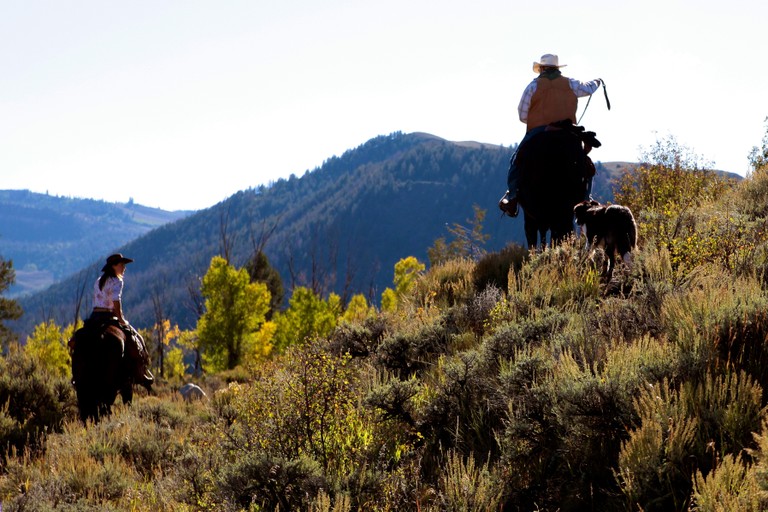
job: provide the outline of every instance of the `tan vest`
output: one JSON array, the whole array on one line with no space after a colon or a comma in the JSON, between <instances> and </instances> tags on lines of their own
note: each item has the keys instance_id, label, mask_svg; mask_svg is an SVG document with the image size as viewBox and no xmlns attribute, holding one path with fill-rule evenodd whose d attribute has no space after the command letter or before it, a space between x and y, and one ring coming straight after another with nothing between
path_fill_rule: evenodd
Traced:
<instances>
[{"instance_id":1,"label":"tan vest","mask_svg":"<svg viewBox=\"0 0 768 512\"><path fill-rule=\"evenodd\" d=\"M560 76L552 80L541 77L537 79L537 87L531 99L527 122L527 130L566 119L571 119L574 124L576 123L577 97L570 87L568 78Z\"/></svg>"}]
</instances>

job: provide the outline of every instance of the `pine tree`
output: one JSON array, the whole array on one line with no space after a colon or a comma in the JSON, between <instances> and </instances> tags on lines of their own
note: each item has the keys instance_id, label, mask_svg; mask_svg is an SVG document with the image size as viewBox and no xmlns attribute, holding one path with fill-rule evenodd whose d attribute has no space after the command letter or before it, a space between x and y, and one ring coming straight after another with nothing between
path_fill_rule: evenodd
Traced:
<instances>
[{"instance_id":1,"label":"pine tree","mask_svg":"<svg viewBox=\"0 0 768 512\"><path fill-rule=\"evenodd\" d=\"M6 260L0 257L0 345L5 349L13 341L15 341L16 337L5 324L4 321L19 319L22 314L22 310L17 301L1 297L15 281L15 272L13 268L12 260Z\"/></svg>"}]
</instances>

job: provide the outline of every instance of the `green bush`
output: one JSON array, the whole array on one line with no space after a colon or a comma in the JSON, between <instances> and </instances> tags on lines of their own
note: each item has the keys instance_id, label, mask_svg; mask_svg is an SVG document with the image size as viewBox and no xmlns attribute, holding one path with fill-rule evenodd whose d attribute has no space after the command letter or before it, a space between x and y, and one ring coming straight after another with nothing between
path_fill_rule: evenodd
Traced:
<instances>
[{"instance_id":1,"label":"green bush","mask_svg":"<svg viewBox=\"0 0 768 512\"><path fill-rule=\"evenodd\" d=\"M430 375L425 377L429 384L429 393L425 395L419 411L417 426L429 450L431 459L425 462L425 471L430 472L429 464L437 460L440 449L458 449L462 454L481 453L487 456L498 456L498 447L494 432L503 428L503 411L492 410L488 407L499 402L493 398L498 388L496 377L497 373L495 360L482 350L470 350L440 359Z\"/></svg>"},{"instance_id":2,"label":"green bush","mask_svg":"<svg viewBox=\"0 0 768 512\"><path fill-rule=\"evenodd\" d=\"M462 331L474 333L477 336L482 336L490 326L489 321L498 303L503 300L504 293L500 289L493 285L489 285L468 300L465 304L453 309L456 314L455 322Z\"/></svg>"},{"instance_id":3,"label":"green bush","mask_svg":"<svg viewBox=\"0 0 768 512\"><path fill-rule=\"evenodd\" d=\"M583 251L574 237L569 237L559 245L536 254L515 274L515 283L510 283L509 298L510 306L520 318L534 315L537 309L546 309L551 307L571 308L595 301L602 293L599 273L587 259L587 254Z\"/></svg>"},{"instance_id":4,"label":"green bush","mask_svg":"<svg viewBox=\"0 0 768 512\"><path fill-rule=\"evenodd\" d=\"M730 511L749 512L757 512L764 511L768 505L768 499L762 496L754 474L741 458L727 454L712 472L706 477L698 469L695 474L694 489L690 508L690 512L726 512Z\"/></svg>"},{"instance_id":5,"label":"green bush","mask_svg":"<svg viewBox=\"0 0 768 512\"><path fill-rule=\"evenodd\" d=\"M451 315L447 314L436 318L433 322L426 325L417 325L406 331L394 332L386 336L378 347L374 355L373 360L376 365L384 369L396 372L400 378L405 379L412 375L416 375L431 366L431 361L440 355L446 353L450 347L454 335L458 334L458 330L451 319Z\"/></svg>"},{"instance_id":6,"label":"green bush","mask_svg":"<svg viewBox=\"0 0 768 512\"><path fill-rule=\"evenodd\" d=\"M512 358L519 349L526 346L535 346L551 340L555 335L566 327L572 318L571 314L563 312L555 308L539 310L537 314L524 319L519 322L502 322L498 320L494 322L494 331L488 334L483 342L484 348L496 357L503 360Z\"/></svg>"},{"instance_id":7,"label":"green bush","mask_svg":"<svg viewBox=\"0 0 768 512\"><path fill-rule=\"evenodd\" d=\"M365 358L375 352L385 335L388 329L387 321L385 315L379 315L367 318L362 323L351 323L343 322L333 331L329 337L329 348L334 354L339 355L348 354L354 358Z\"/></svg>"},{"instance_id":8,"label":"green bush","mask_svg":"<svg viewBox=\"0 0 768 512\"><path fill-rule=\"evenodd\" d=\"M518 272L521 268L528 255L528 251L523 247L516 244L511 244L496 252L486 254L477 261L472 272L472 279L475 289L481 291L490 286L500 289L505 291L509 289L509 275Z\"/></svg>"},{"instance_id":9,"label":"green bush","mask_svg":"<svg viewBox=\"0 0 768 512\"><path fill-rule=\"evenodd\" d=\"M292 349L281 359L269 367L264 367L251 383L239 385L233 384L226 391L217 393L212 405L214 420L218 423L220 446L237 458L254 453L290 461L306 456L317 462L327 478L335 482L356 465L358 457L364 456L367 444L370 443L369 419L364 411L357 408L358 385L349 356L336 357L327 352L327 347L318 342L312 342Z\"/></svg>"},{"instance_id":10,"label":"green bush","mask_svg":"<svg viewBox=\"0 0 768 512\"><path fill-rule=\"evenodd\" d=\"M306 457L300 457L296 459L284 459L257 453L248 453L233 463L226 466L219 477L217 492L221 497L221 502L235 507L235 510L249 510L255 508L259 510L304 510L321 489L326 488L327 484L322 475L322 469L316 461Z\"/></svg>"},{"instance_id":11,"label":"green bush","mask_svg":"<svg viewBox=\"0 0 768 512\"><path fill-rule=\"evenodd\" d=\"M629 439L623 443L619 457L617 479L631 507L641 507L645 510L680 510L687 506L692 490L692 477L696 470L706 475L716 467L717 460L728 454L736 454L754 445L752 434L759 431L765 418L765 410L761 404L762 389L746 374L742 372L718 376L708 375L701 383L685 382L677 390L666 381L642 391L634 404L640 418L639 426L631 431Z\"/></svg>"},{"instance_id":12,"label":"green bush","mask_svg":"<svg viewBox=\"0 0 768 512\"><path fill-rule=\"evenodd\" d=\"M60 432L66 420L73 418L76 413L76 404L72 386L68 379L54 376L41 369L36 361L21 351L12 351L6 358L0 357L0 463L11 448L20 452L25 449L36 449L40 447L47 433Z\"/></svg>"},{"instance_id":13,"label":"green bush","mask_svg":"<svg viewBox=\"0 0 768 512\"><path fill-rule=\"evenodd\" d=\"M487 512L499 509L502 501L499 483L494 480L487 463L477 468L473 455L464 458L455 451L451 451L447 454L444 466L444 470L438 481L440 511L449 512Z\"/></svg>"},{"instance_id":14,"label":"green bush","mask_svg":"<svg viewBox=\"0 0 768 512\"><path fill-rule=\"evenodd\" d=\"M431 268L416 280L411 299L413 306L427 308L433 307L444 308L450 307L458 303L462 303L472 296L475 291L471 277L472 270L476 264L471 260L463 258L449 260Z\"/></svg>"}]
</instances>

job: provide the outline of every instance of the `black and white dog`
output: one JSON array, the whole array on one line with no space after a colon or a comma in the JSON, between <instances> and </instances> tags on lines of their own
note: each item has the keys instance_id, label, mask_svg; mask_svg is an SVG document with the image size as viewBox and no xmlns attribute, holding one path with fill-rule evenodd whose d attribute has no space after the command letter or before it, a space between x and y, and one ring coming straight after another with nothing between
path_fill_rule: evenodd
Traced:
<instances>
[{"instance_id":1,"label":"black and white dog","mask_svg":"<svg viewBox=\"0 0 768 512\"><path fill-rule=\"evenodd\" d=\"M632 213L629 208L619 205L601 205L598 201L588 200L577 204L574 208L574 214L578 225L586 228L586 236L588 240L588 248L603 248L609 261L604 273L610 280L616 262L616 258L618 254L627 266L631 266L631 253L637 244L637 226Z\"/></svg>"}]
</instances>

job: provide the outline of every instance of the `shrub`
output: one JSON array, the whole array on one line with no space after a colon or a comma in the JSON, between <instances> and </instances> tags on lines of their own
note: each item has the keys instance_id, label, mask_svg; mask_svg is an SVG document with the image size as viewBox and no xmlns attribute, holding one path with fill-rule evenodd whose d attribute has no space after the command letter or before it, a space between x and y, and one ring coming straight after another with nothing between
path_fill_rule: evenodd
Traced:
<instances>
[{"instance_id":1,"label":"shrub","mask_svg":"<svg viewBox=\"0 0 768 512\"><path fill-rule=\"evenodd\" d=\"M617 202L631 208L639 222L639 234L642 239L653 240L663 246L679 235L681 227L692 218L690 214L695 207L703 202L719 196L730 185L726 179L711 171L703 170L704 164L684 146L679 145L674 138L660 141L644 155L644 162L637 168L624 174L619 181L616 194Z\"/></svg>"},{"instance_id":2,"label":"shrub","mask_svg":"<svg viewBox=\"0 0 768 512\"><path fill-rule=\"evenodd\" d=\"M760 283L752 278L733 278L716 267L704 267L690 276L684 290L669 296L661 309L661 320L664 326L665 333L678 348L681 360L681 376L699 377L709 368L716 364L742 368L751 372L762 384L768 376L760 365L765 359L763 345L768 333L765 316L768 301L761 289Z\"/></svg>"},{"instance_id":3,"label":"shrub","mask_svg":"<svg viewBox=\"0 0 768 512\"><path fill-rule=\"evenodd\" d=\"M476 453L497 456L498 448L494 432L502 428L502 411L490 410L489 405L499 401L491 399L498 388L497 373L494 360L488 357L485 351L471 350L440 358L431 373L424 377L430 389L429 395L425 395L419 411L417 425L431 456L437 458L440 449L457 448L463 454ZM431 461L425 461L424 465L429 475Z\"/></svg>"},{"instance_id":4,"label":"shrub","mask_svg":"<svg viewBox=\"0 0 768 512\"><path fill-rule=\"evenodd\" d=\"M516 275L514 286L510 284L509 300L512 308L516 310L521 317L531 316L536 309L545 309L551 307L571 306L593 301L601 295L599 272L587 261L586 255L577 245L576 238L570 237L557 246L546 250L533 256Z\"/></svg>"},{"instance_id":5,"label":"shrub","mask_svg":"<svg viewBox=\"0 0 768 512\"><path fill-rule=\"evenodd\" d=\"M356 457L363 455L370 438L368 419L357 406L357 382L348 356L336 357L328 353L321 343L310 343L294 348L272 366L263 368L250 384L231 386L214 398L212 409L220 429L220 439L224 448L231 451L237 459L249 453L255 453L283 460L294 461L303 456L316 460L326 477L335 481L356 465Z\"/></svg>"},{"instance_id":6,"label":"shrub","mask_svg":"<svg viewBox=\"0 0 768 512\"><path fill-rule=\"evenodd\" d=\"M673 389L666 380L658 385L642 390L635 403L639 418L639 426L631 431L629 439L622 444L617 474L621 488L632 507L639 506L646 510L682 509L687 504L692 488L692 474L697 470L706 475L715 467L717 458L730 454L734 455L750 445L752 433L759 430L765 415L760 401L761 389L749 376L743 373L718 376L709 375L698 385L692 382L684 382L679 390Z\"/></svg>"},{"instance_id":7,"label":"shrub","mask_svg":"<svg viewBox=\"0 0 768 512\"><path fill-rule=\"evenodd\" d=\"M374 388L368 393L365 399L365 404L377 410L380 414L382 420L395 420L403 424L412 428L415 426L414 414L412 400L417 395L419 384L414 378L404 381L393 379Z\"/></svg>"},{"instance_id":8,"label":"shrub","mask_svg":"<svg viewBox=\"0 0 768 512\"><path fill-rule=\"evenodd\" d=\"M472 273L472 281L476 290L483 290L490 285L502 290L508 290L509 286L509 278L510 272L516 273L520 270L528 255L527 249L515 244L510 244L502 249L498 252L488 253L479 259L474 266Z\"/></svg>"},{"instance_id":9,"label":"shrub","mask_svg":"<svg viewBox=\"0 0 768 512\"><path fill-rule=\"evenodd\" d=\"M598 307L586 309L583 315L583 328L585 335L595 339L613 342L630 342L646 336L659 338L663 331L663 326L658 312L639 296L637 301L611 297L602 301Z\"/></svg>"},{"instance_id":10,"label":"shrub","mask_svg":"<svg viewBox=\"0 0 768 512\"><path fill-rule=\"evenodd\" d=\"M455 451L448 451L444 465L444 471L440 477L438 482L440 510L447 512L486 512L500 509L501 493L490 472L488 463L477 468L472 454L465 458Z\"/></svg>"},{"instance_id":11,"label":"shrub","mask_svg":"<svg viewBox=\"0 0 768 512\"><path fill-rule=\"evenodd\" d=\"M426 309L433 308L446 308L464 302L470 298L475 291L471 277L472 270L475 264L471 259L452 259L431 268L417 279L414 286L411 300L413 305Z\"/></svg>"},{"instance_id":12,"label":"shrub","mask_svg":"<svg viewBox=\"0 0 768 512\"><path fill-rule=\"evenodd\" d=\"M557 510L561 502L558 490L563 482L558 453L562 445L561 438L563 428L555 413L556 399L552 388L547 382L553 370L550 359L543 349L531 351L523 351L510 366L502 369L501 386L511 393L507 403L508 412L503 430L498 433L501 455L501 461L505 477L507 502L512 503L520 510L533 510L537 508Z\"/></svg>"},{"instance_id":13,"label":"shrub","mask_svg":"<svg viewBox=\"0 0 768 512\"><path fill-rule=\"evenodd\" d=\"M5 358L0 358L0 463L9 449L36 449L40 447L46 433L60 432L66 420L75 416L76 406L71 384L67 379L54 376L40 369L36 360L20 351L13 351Z\"/></svg>"},{"instance_id":14,"label":"shrub","mask_svg":"<svg viewBox=\"0 0 768 512\"><path fill-rule=\"evenodd\" d=\"M257 508L263 510L304 510L312 499L327 485L322 475L322 470L318 463L308 457L300 457L296 459L285 459L266 455L262 453L248 453L223 469L219 479L218 492L221 496L221 501L236 506L238 510Z\"/></svg>"},{"instance_id":15,"label":"shrub","mask_svg":"<svg viewBox=\"0 0 768 512\"><path fill-rule=\"evenodd\" d=\"M765 219L768 215L768 161L764 161L760 166L755 169L738 186L736 192L737 204L740 210L754 219Z\"/></svg>"},{"instance_id":16,"label":"shrub","mask_svg":"<svg viewBox=\"0 0 768 512\"><path fill-rule=\"evenodd\" d=\"M52 510L58 504L68 506L75 510L94 510L109 503L115 503L125 498L134 482L132 468L122 457L103 443L96 459L90 452L89 439L93 437L78 423L68 423L61 434L53 434L48 437L47 452L48 463L41 459L26 457L13 461L0 489L3 503L8 505L10 509L26 510L34 503L34 510L45 509L46 503Z\"/></svg>"},{"instance_id":17,"label":"shrub","mask_svg":"<svg viewBox=\"0 0 768 512\"><path fill-rule=\"evenodd\" d=\"M694 476L694 490L689 511L695 512L726 512L730 511L749 512L757 512L765 510L768 505L768 500L760 497L760 490L755 475L740 457L727 454L706 478L701 471L697 470Z\"/></svg>"},{"instance_id":18,"label":"shrub","mask_svg":"<svg viewBox=\"0 0 768 512\"><path fill-rule=\"evenodd\" d=\"M360 323L353 323L343 322L333 331L329 337L329 347L330 351L338 356L348 354L354 358L363 358L367 357L376 350L387 332L388 326L385 315L370 316Z\"/></svg>"},{"instance_id":19,"label":"shrub","mask_svg":"<svg viewBox=\"0 0 768 512\"><path fill-rule=\"evenodd\" d=\"M489 321L493 311L498 303L503 299L503 293L500 289L493 285L489 285L472 297L463 305L456 309L458 312L456 322L460 329L469 331L480 337L489 326Z\"/></svg>"},{"instance_id":20,"label":"shrub","mask_svg":"<svg viewBox=\"0 0 768 512\"><path fill-rule=\"evenodd\" d=\"M396 332L385 337L377 349L373 359L376 365L388 370L395 371L401 379L405 379L412 375L416 375L429 367L437 356L446 353L451 344L453 336L459 332L451 320L450 315L442 315L429 324L422 326L415 326L412 330Z\"/></svg>"}]
</instances>

